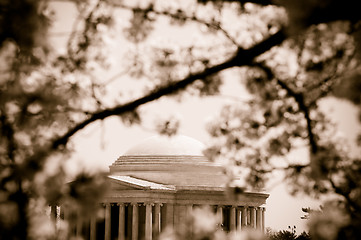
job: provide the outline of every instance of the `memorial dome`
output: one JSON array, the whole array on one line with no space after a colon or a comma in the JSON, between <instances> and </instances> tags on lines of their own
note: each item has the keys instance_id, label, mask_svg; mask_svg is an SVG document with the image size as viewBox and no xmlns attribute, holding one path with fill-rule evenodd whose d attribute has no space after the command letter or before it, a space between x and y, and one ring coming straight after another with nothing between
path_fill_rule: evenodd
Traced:
<instances>
[{"instance_id":1,"label":"memorial dome","mask_svg":"<svg viewBox=\"0 0 361 240\"><path fill-rule=\"evenodd\" d=\"M224 171L223 167L208 160L203 154L203 150L205 149L205 145L196 139L184 135L166 136L157 135L144 139L123 154L110 166L110 174L120 176L130 176L153 182L165 184L170 184L176 186L217 186L224 183Z\"/></svg>"},{"instance_id":2,"label":"memorial dome","mask_svg":"<svg viewBox=\"0 0 361 240\"><path fill-rule=\"evenodd\" d=\"M166 136L157 135L145 139L138 144L131 148L122 155L125 156L160 156L164 155L171 156L175 156L179 155L186 156L203 156L203 151L205 147L203 143L193 138L184 135Z\"/></svg>"}]
</instances>

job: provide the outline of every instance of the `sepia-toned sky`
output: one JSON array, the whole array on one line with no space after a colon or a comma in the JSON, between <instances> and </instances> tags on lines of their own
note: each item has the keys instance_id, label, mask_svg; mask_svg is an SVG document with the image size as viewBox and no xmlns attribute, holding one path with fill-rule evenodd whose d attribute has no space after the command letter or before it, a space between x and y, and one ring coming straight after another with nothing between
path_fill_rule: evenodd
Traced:
<instances>
[{"instance_id":1,"label":"sepia-toned sky","mask_svg":"<svg viewBox=\"0 0 361 240\"><path fill-rule=\"evenodd\" d=\"M98 170L107 171L110 164L129 148L148 136L156 134L152 128L158 116L168 116L175 115L181 119L180 133L194 138L206 144L210 141L204 126L208 118L217 113L224 103L234 101L233 96L238 99L247 98L247 95L241 87L237 87L237 79L230 79L221 91L228 97L212 97L202 98L190 97L181 102L168 98L162 98L143 107L141 109L149 119L141 126L136 125L129 127L123 125L118 117L112 117L100 122L95 122L76 135L72 140L71 144L74 148L75 152L72 158L67 162L69 172L74 172L84 169L89 171ZM270 195L266 207L266 227L270 227L275 230L282 230L295 225L298 233L302 232L305 228L307 221L299 219L303 214L300 208L305 207L319 208L320 201L312 200L304 196L291 197L287 192L285 185L279 182L278 184L273 183L267 190ZM330 99L321 103L326 112L338 123L342 134L352 140L356 137L355 132L357 125L356 109L349 102ZM71 3L64 1L54 1L51 6L56 12L55 21L53 25L51 41L61 52L61 47L67 39L66 34L56 34L69 32L73 23L76 11ZM301 150L296 157L301 159L306 156ZM163 31L174 31L171 29L163 29Z\"/></svg>"}]
</instances>

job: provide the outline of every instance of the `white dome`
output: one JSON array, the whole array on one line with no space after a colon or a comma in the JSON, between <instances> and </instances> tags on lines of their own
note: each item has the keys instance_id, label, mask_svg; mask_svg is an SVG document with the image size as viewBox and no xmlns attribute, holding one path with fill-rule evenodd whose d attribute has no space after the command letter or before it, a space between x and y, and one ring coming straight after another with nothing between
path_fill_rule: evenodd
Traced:
<instances>
[{"instance_id":1,"label":"white dome","mask_svg":"<svg viewBox=\"0 0 361 240\"><path fill-rule=\"evenodd\" d=\"M224 184L227 179L223 167L208 160L203 154L205 147L201 142L190 137L182 135L176 135L171 137L158 135L147 138L128 150L115 161L110 167L110 173L114 176L129 176L156 183L178 186L178 187L191 186L205 186L218 187Z\"/></svg>"},{"instance_id":2,"label":"white dome","mask_svg":"<svg viewBox=\"0 0 361 240\"><path fill-rule=\"evenodd\" d=\"M153 136L146 139L141 142L135 146L131 148L122 155L124 156L128 156L151 155L155 156L164 155L180 155L199 156L203 156L203 151L205 147L204 144L197 140L183 135L177 135L169 137L168 136L164 136L156 135L158 136Z\"/></svg>"}]
</instances>

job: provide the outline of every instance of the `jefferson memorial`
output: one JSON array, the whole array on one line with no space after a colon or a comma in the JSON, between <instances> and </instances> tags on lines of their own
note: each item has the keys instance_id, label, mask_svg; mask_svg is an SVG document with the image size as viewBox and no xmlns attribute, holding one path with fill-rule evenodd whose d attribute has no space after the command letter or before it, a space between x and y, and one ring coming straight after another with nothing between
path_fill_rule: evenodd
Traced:
<instances>
[{"instance_id":1,"label":"jefferson memorial","mask_svg":"<svg viewBox=\"0 0 361 240\"><path fill-rule=\"evenodd\" d=\"M177 227L184 224L195 208L207 206L213 210L218 220L218 225L214 228L220 228L224 231L230 231L247 227L255 228L264 231L265 213L265 203L269 195L261 192L244 192L229 196L229 190L226 186L227 182L227 177L222 166L208 160L203 155L204 145L195 139L181 135L171 137L161 136L154 136L146 139L128 150L109 166L110 170L108 178L110 189L104 198L102 203L105 217L100 220L93 217L88 221L79 222L75 226L71 226L71 234L92 240L99 239L111 240L116 239L120 240L157 239L160 233L168 227Z\"/></svg>"}]
</instances>

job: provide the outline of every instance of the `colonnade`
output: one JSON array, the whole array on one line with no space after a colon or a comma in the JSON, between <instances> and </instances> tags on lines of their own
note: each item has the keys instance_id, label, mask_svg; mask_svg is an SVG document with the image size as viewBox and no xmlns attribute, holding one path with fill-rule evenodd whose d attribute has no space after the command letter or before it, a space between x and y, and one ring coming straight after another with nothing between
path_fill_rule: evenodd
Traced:
<instances>
[{"instance_id":1,"label":"colonnade","mask_svg":"<svg viewBox=\"0 0 361 240\"><path fill-rule=\"evenodd\" d=\"M264 231L265 219L265 207L243 206L217 206L217 214L219 222L223 224L222 229L228 231L233 231L238 230L244 228L254 228L259 230Z\"/></svg>"},{"instance_id":2,"label":"colonnade","mask_svg":"<svg viewBox=\"0 0 361 240\"><path fill-rule=\"evenodd\" d=\"M142 202L128 203L107 203L103 204L104 210L104 218L100 220L96 220L96 216L92 216L91 219L86 221L80 217L76 218L79 220L71 227L73 235L82 236L86 239L93 240L99 239L110 240L136 240L140 239L149 240L156 239L164 228L168 226L176 227L184 222L190 215L193 209L203 205L185 204L181 204ZM232 231L247 228L254 228L264 232L265 212L265 207L223 205L213 205L212 207L218 219L218 223L216 227L220 228L225 231Z\"/></svg>"}]
</instances>

